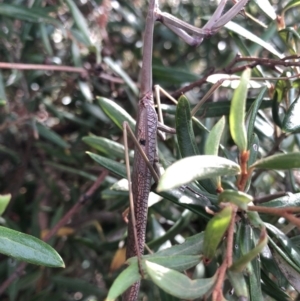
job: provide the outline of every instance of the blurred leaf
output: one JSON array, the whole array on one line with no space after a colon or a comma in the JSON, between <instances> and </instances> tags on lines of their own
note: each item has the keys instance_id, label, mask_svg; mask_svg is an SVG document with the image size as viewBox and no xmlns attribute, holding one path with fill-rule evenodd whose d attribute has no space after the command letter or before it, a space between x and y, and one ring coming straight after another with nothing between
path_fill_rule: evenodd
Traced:
<instances>
[{"instance_id":1,"label":"blurred leaf","mask_svg":"<svg viewBox=\"0 0 300 301\"><path fill-rule=\"evenodd\" d=\"M49 16L48 17L47 11L46 9L36 8L30 8L30 9L24 6L7 4L3 3L0 3L0 15L1 15L15 19L18 19L31 22L45 23L49 23L53 24L57 26L61 26L61 23L56 19Z\"/></svg>"},{"instance_id":2,"label":"blurred leaf","mask_svg":"<svg viewBox=\"0 0 300 301\"><path fill-rule=\"evenodd\" d=\"M0 227L0 253L13 257L20 260L35 264L52 267L64 267L64 263L62 259L56 251L50 246L44 242L32 236L10 229L4 227Z\"/></svg>"},{"instance_id":3,"label":"blurred leaf","mask_svg":"<svg viewBox=\"0 0 300 301\"><path fill-rule=\"evenodd\" d=\"M247 285L244 274L242 273L238 273L228 270L227 273L228 278L232 286L233 286L234 292L235 295L240 298L244 298L246 300L250 299L249 298L249 294Z\"/></svg>"},{"instance_id":4,"label":"blurred leaf","mask_svg":"<svg viewBox=\"0 0 300 301\"><path fill-rule=\"evenodd\" d=\"M300 5L300 1L298 0L292 0L288 2L287 2L285 6L283 8L282 15L288 10L299 5Z\"/></svg>"},{"instance_id":5,"label":"blurred leaf","mask_svg":"<svg viewBox=\"0 0 300 301\"><path fill-rule=\"evenodd\" d=\"M220 147L221 137L223 133L225 125L225 120L224 115L213 127L207 137L205 144L204 154L207 155L218 155L219 147ZM218 176L216 178L212 179L212 181L218 189L221 189L221 178L222 177Z\"/></svg>"},{"instance_id":6,"label":"blurred leaf","mask_svg":"<svg viewBox=\"0 0 300 301\"><path fill-rule=\"evenodd\" d=\"M292 241L281 231L276 227L268 223L265 223L266 227L267 227L268 231L272 233L271 237L277 240L277 241L285 251L286 255L290 257L294 262L294 263L300 267L300 249L296 247Z\"/></svg>"},{"instance_id":7,"label":"blurred leaf","mask_svg":"<svg viewBox=\"0 0 300 301\"><path fill-rule=\"evenodd\" d=\"M145 263L147 272L154 283L162 289L173 296L180 298L187 299L192 299L199 298L203 296L210 291L215 284L216 276L212 277L212 278L191 280L186 276L174 270L169 269L152 262L146 261Z\"/></svg>"},{"instance_id":8,"label":"blurred leaf","mask_svg":"<svg viewBox=\"0 0 300 301\"><path fill-rule=\"evenodd\" d=\"M247 210L247 204L253 201L253 197L252 196L240 191L230 190L225 190L219 194L219 202L229 202L236 205L243 210Z\"/></svg>"},{"instance_id":9,"label":"blurred leaf","mask_svg":"<svg viewBox=\"0 0 300 301\"><path fill-rule=\"evenodd\" d=\"M238 148L240 152L247 151L247 138L245 124L245 104L247 96L248 88L247 90L248 85L251 75L251 69L246 69L242 75L240 84L234 92L233 97L231 102L231 106L229 118L230 129L231 135Z\"/></svg>"},{"instance_id":10,"label":"blurred leaf","mask_svg":"<svg viewBox=\"0 0 300 301\"><path fill-rule=\"evenodd\" d=\"M283 170L287 169L296 168L300 168L300 152L293 152L295 153L282 154L278 154L270 156L266 158L261 159L257 161L252 165L249 167L252 168L275 169L283 169Z\"/></svg>"},{"instance_id":11,"label":"blurred leaf","mask_svg":"<svg viewBox=\"0 0 300 301\"><path fill-rule=\"evenodd\" d=\"M216 156L207 155L205 156L198 156L188 157L180 160L175 163L167 168L165 172L160 179L157 189L157 191L163 191L177 187L184 184L189 183L195 180L211 178L211 177L227 175L237 175L240 171L240 167L234 162L224 158Z\"/></svg>"},{"instance_id":12,"label":"blurred leaf","mask_svg":"<svg viewBox=\"0 0 300 301\"><path fill-rule=\"evenodd\" d=\"M71 147L63 138L47 127L39 123L36 123L36 125L39 135L53 143L60 147L65 148L69 148Z\"/></svg>"},{"instance_id":13,"label":"blurred leaf","mask_svg":"<svg viewBox=\"0 0 300 301\"><path fill-rule=\"evenodd\" d=\"M211 130L207 137L207 139L205 145L205 152L204 150L205 155L213 155L217 156L218 154L220 143L221 137L223 133L225 125L225 120L224 115L214 126Z\"/></svg>"},{"instance_id":14,"label":"blurred leaf","mask_svg":"<svg viewBox=\"0 0 300 301\"><path fill-rule=\"evenodd\" d=\"M255 0L255 3L260 7L261 11L271 18L273 20L277 19L276 18L276 13L269 0Z\"/></svg>"},{"instance_id":15,"label":"blurred leaf","mask_svg":"<svg viewBox=\"0 0 300 301\"><path fill-rule=\"evenodd\" d=\"M289 282L294 288L296 290L299 292L300 292L300 273L291 266L280 254L275 251L273 252L272 253L274 258L277 263L279 268L285 276Z\"/></svg>"},{"instance_id":16,"label":"blurred leaf","mask_svg":"<svg viewBox=\"0 0 300 301\"><path fill-rule=\"evenodd\" d=\"M296 98L291 105L286 113L285 117L282 123L282 129L287 132L295 132L300 130L299 111L300 113L300 97Z\"/></svg>"},{"instance_id":17,"label":"blurred leaf","mask_svg":"<svg viewBox=\"0 0 300 301\"><path fill-rule=\"evenodd\" d=\"M100 298L104 298L106 291L105 289L95 286L97 285L92 284L85 280L72 277L69 277L58 275L51 277L52 282L56 285L57 288L63 288L64 292L68 291L72 291L73 293L80 292L87 296L93 295L98 297Z\"/></svg>"},{"instance_id":18,"label":"blurred leaf","mask_svg":"<svg viewBox=\"0 0 300 301\"><path fill-rule=\"evenodd\" d=\"M204 232L197 234L187 238L184 243L178 245L172 246L173 247L158 252L157 255L162 256L186 255L192 255L201 254L203 250L203 246Z\"/></svg>"},{"instance_id":19,"label":"blurred leaf","mask_svg":"<svg viewBox=\"0 0 300 301\"><path fill-rule=\"evenodd\" d=\"M274 55L279 58L283 58L283 54L279 52L270 44L260 38L256 35L239 25L231 21L224 25L224 27L253 42L256 43L267 50Z\"/></svg>"},{"instance_id":20,"label":"blurred leaf","mask_svg":"<svg viewBox=\"0 0 300 301\"><path fill-rule=\"evenodd\" d=\"M161 82L166 84L170 83L175 84L181 84L195 81L199 79L199 77L190 72L183 71L182 69L177 69L173 67L169 67L153 64L152 68L153 70L153 77L154 77Z\"/></svg>"},{"instance_id":21,"label":"blurred leaf","mask_svg":"<svg viewBox=\"0 0 300 301\"><path fill-rule=\"evenodd\" d=\"M68 5L69 9L78 28L82 34L86 43L86 46L92 46L93 44L90 37L91 37L91 33L90 32L87 24L86 19L76 5L73 0L65 0L67 5Z\"/></svg>"},{"instance_id":22,"label":"blurred leaf","mask_svg":"<svg viewBox=\"0 0 300 301\"><path fill-rule=\"evenodd\" d=\"M233 210L231 206L227 206L216 214L214 216L208 223L205 230L204 237L204 242L203 251L206 262L210 262L216 254L217 248L225 233L226 232L231 220Z\"/></svg>"},{"instance_id":23,"label":"blurred leaf","mask_svg":"<svg viewBox=\"0 0 300 301\"><path fill-rule=\"evenodd\" d=\"M85 143L99 151L104 154L110 157L122 158L123 160L125 152L124 146L112 140L106 139L108 138L93 136L86 136L88 137L83 137L82 139ZM132 154L131 153L131 158L133 158Z\"/></svg>"},{"instance_id":24,"label":"blurred leaf","mask_svg":"<svg viewBox=\"0 0 300 301\"><path fill-rule=\"evenodd\" d=\"M11 194L7 194L5 195L0 195L0 216L2 215L5 210L11 199Z\"/></svg>"},{"instance_id":25,"label":"blurred leaf","mask_svg":"<svg viewBox=\"0 0 300 301\"><path fill-rule=\"evenodd\" d=\"M193 129L192 124L191 112L189 103L187 98L184 95L179 98L176 111L176 131L181 157L185 158L186 157L197 155L198 153L197 147L195 143L195 138Z\"/></svg>"},{"instance_id":26,"label":"blurred leaf","mask_svg":"<svg viewBox=\"0 0 300 301\"><path fill-rule=\"evenodd\" d=\"M103 61L118 75L119 75L130 88L136 97L138 97L139 93L138 89L137 89L136 85L124 70L116 63L109 57L104 57Z\"/></svg>"},{"instance_id":27,"label":"blurred leaf","mask_svg":"<svg viewBox=\"0 0 300 301\"><path fill-rule=\"evenodd\" d=\"M267 233L265 228L262 228L260 238L255 248L254 248L246 254L241 257L236 261L234 262L230 268L231 271L238 272L242 272L243 270L249 262L255 258L263 249L266 245L268 241L268 238Z\"/></svg>"},{"instance_id":28,"label":"blurred leaf","mask_svg":"<svg viewBox=\"0 0 300 301\"><path fill-rule=\"evenodd\" d=\"M90 152L87 152L88 155L99 164L105 168L124 178L127 178L126 170L125 165L110 159L104 157Z\"/></svg>"},{"instance_id":29,"label":"blurred leaf","mask_svg":"<svg viewBox=\"0 0 300 301\"><path fill-rule=\"evenodd\" d=\"M257 116L258 111L263 101L263 97L267 89L267 87L264 87L260 92L259 94L251 106L249 112L249 120L248 124L247 135L248 147L250 146L250 142L253 134L255 121Z\"/></svg>"},{"instance_id":30,"label":"blurred leaf","mask_svg":"<svg viewBox=\"0 0 300 301\"><path fill-rule=\"evenodd\" d=\"M116 279L110 289L107 296L106 301L113 301L124 292L133 284L141 279L141 277L139 273L138 264L134 264L129 266L122 272L120 274Z\"/></svg>"},{"instance_id":31,"label":"blurred leaf","mask_svg":"<svg viewBox=\"0 0 300 301\"><path fill-rule=\"evenodd\" d=\"M123 108L119 106L114 102L106 98L102 97L97 97L98 104L99 104L101 108L114 123L122 130L123 130L123 122L126 121L128 122L132 130L134 131L135 127L135 121Z\"/></svg>"}]
</instances>

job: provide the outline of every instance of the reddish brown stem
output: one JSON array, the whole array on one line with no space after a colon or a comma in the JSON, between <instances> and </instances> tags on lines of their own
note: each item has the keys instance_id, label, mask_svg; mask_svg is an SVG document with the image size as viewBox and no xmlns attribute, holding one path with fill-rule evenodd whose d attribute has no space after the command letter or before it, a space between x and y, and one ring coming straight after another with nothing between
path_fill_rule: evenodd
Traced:
<instances>
[{"instance_id":1,"label":"reddish brown stem","mask_svg":"<svg viewBox=\"0 0 300 301\"><path fill-rule=\"evenodd\" d=\"M226 251L226 255L223 262L218 271L218 278L213 292L212 295L214 301L223 301L224 299L222 291L223 285L225 281L226 272L228 268L232 265L233 241L235 220L237 209L238 208L234 205L230 205L233 207L233 212L230 224L227 231L227 240Z\"/></svg>"}]
</instances>

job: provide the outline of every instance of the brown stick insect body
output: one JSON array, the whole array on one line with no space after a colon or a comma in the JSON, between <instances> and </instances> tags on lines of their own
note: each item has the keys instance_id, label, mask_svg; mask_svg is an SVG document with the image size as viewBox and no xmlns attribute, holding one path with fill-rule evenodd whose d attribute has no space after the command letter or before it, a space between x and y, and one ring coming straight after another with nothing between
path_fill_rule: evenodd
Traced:
<instances>
[{"instance_id":1,"label":"brown stick insect body","mask_svg":"<svg viewBox=\"0 0 300 301\"><path fill-rule=\"evenodd\" d=\"M152 59L153 37L153 32L155 20L154 11L157 4L155 0L151 0L148 12L144 37L143 56L143 61L141 77L141 81L140 100L138 106L138 114L135 133L135 136L144 153L147 157L149 164L153 166L155 161L157 151L156 146L158 120L154 105L152 89ZM132 180L132 191L136 224L137 243L134 232L134 225L132 217L132 212L129 213L128 232L126 255L127 258L143 254L144 250L148 205L148 199L150 191L152 175L147 163L136 145L133 165ZM123 295L123 301L129 301L136 300L138 295L140 282L137 282L127 290Z\"/></svg>"},{"instance_id":2,"label":"brown stick insect body","mask_svg":"<svg viewBox=\"0 0 300 301\"><path fill-rule=\"evenodd\" d=\"M141 83L140 98L138 106L138 114L134 139L136 142L132 176L132 182L128 174L129 185L130 207L126 255L126 259L136 256L138 257L140 273L143 274L140 262L140 258L144 251L148 204L152 175L156 181L158 181L157 168L156 169L157 157L157 133L158 129L168 132L175 132L164 126L159 123L154 106L152 87L152 60L153 38L154 22L158 20L165 24L170 29L190 44L199 45L202 41L204 37L212 35L239 12L248 0L241 0L230 10L222 16L221 15L227 0L222 0L216 11L210 20L203 29L196 28L168 14L161 13L158 8L158 0L150 0L144 36L143 55L143 62L141 74ZM135 282L123 295L123 301L135 301L138 297L140 282ZM123 128L124 128L124 136L127 146L126 135L127 130L131 132L130 128L125 121ZM127 170L129 169L129 159L126 160ZM195 37L189 36L188 32L193 34Z\"/></svg>"}]
</instances>

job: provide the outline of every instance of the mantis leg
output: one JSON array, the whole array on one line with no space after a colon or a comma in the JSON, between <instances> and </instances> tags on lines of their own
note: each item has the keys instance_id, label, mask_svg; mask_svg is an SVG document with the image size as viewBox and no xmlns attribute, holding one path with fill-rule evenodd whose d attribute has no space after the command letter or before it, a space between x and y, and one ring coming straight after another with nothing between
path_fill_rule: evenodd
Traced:
<instances>
[{"instance_id":1,"label":"mantis leg","mask_svg":"<svg viewBox=\"0 0 300 301\"><path fill-rule=\"evenodd\" d=\"M203 28L198 28L183 21L177 18L170 14L162 12L158 9L156 11L156 19L162 23L177 35L183 39L187 44L197 46L202 42L205 37L208 37L214 34L221 28L238 14L243 8L249 0L241 0L236 3L229 11L222 15L225 6L228 0L222 0L214 13L210 19Z\"/></svg>"}]
</instances>

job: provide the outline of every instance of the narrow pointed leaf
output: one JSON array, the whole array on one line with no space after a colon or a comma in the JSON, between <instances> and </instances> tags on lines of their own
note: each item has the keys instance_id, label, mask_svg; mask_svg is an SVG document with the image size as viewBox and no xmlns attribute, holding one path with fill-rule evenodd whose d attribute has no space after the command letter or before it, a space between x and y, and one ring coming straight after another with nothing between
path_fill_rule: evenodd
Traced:
<instances>
[{"instance_id":1,"label":"narrow pointed leaf","mask_svg":"<svg viewBox=\"0 0 300 301\"><path fill-rule=\"evenodd\" d=\"M0 5L0 15L16 19L24 20L25 21L43 23L50 23L59 26L62 24L56 19L51 17L47 14L45 9L35 8L27 8L26 6L22 5L14 5L2 3Z\"/></svg>"},{"instance_id":2,"label":"narrow pointed leaf","mask_svg":"<svg viewBox=\"0 0 300 301\"><path fill-rule=\"evenodd\" d=\"M147 273L153 282L163 290L173 296L184 299L191 299L200 298L206 294L212 289L215 284L216 280L216 276L213 276L212 278L192 280L185 275L178 272L162 266L152 262L146 261L145 264Z\"/></svg>"},{"instance_id":3,"label":"narrow pointed leaf","mask_svg":"<svg viewBox=\"0 0 300 301\"><path fill-rule=\"evenodd\" d=\"M179 98L176 111L176 131L180 152L182 158L197 155L198 153L197 147L195 143L195 138L193 129L192 124L192 120L190 111L190 106L187 98L184 95Z\"/></svg>"},{"instance_id":4,"label":"narrow pointed leaf","mask_svg":"<svg viewBox=\"0 0 300 301\"><path fill-rule=\"evenodd\" d=\"M143 264L145 259L146 260L163 266L172 269L179 271L183 271L195 266L196 265L201 261L202 257L203 256L197 255L178 255L166 256L162 256L158 253L154 253L156 254L147 255L143 256ZM137 264L137 257L132 257L134 258L131 258L126 261L129 265L134 264L138 265Z\"/></svg>"},{"instance_id":5,"label":"narrow pointed leaf","mask_svg":"<svg viewBox=\"0 0 300 301\"><path fill-rule=\"evenodd\" d=\"M242 273L236 273L229 270L228 269L227 274L228 278L234 290L234 293L237 297L241 298L245 298L241 300L248 300L249 298L249 294L247 285L244 274Z\"/></svg>"},{"instance_id":6,"label":"narrow pointed leaf","mask_svg":"<svg viewBox=\"0 0 300 301\"><path fill-rule=\"evenodd\" d=\"M300 97L298 97L291 105L288 110L282 123L283 125L282 129L287 132L295 132L300 130L300 120L299 116L300 108Z\"/></svg>"},{"instance_id":7,"label":"narrow pointed leaf","mask_svg":"<svg viewBox=\"0 0 300 301\"><path fill-rule=\"evenodd\" d=\"M215 215L208 223L205 230L204 239L204 249L203 251L206 262L208 262L215 256L217 248L225 233L230 223L232 216L232 212L233 210L231 206L227 206Z\"/></svg>"},{"instance_id":8,"label":"narrow pointed leaf","mask_svg":"<svg viewBox=\"0 0 300 301\"><path fill-rule=\"evenodd\" d=\"M263 87L265 88L262 88L259 94L250 108L250 115L248 125L247 134L248 146L250 146L250 141L251 141L254 129L254 126L258 111L262 103L263 99L263 97L267 89L267 87Z\"/></svg>"},{"instance_id":9,"label":"narrow pointed leaf","mask_svg":"<svg viewBox=\"0 0 300 301\"><path fill-rule=\"evenodd\" d=\"M219 202L228 202L232 203L236 205L243 210L247 210L247 207L248 203L253 201L253 197L245 193L240 191L230 190L225 190L219 194Z\"/></svg>"},{"instance_id":10,"label":"narrow pointed leaf","mask_svg":"<svg viewBox=\"0 0 300 301\"><path fill-rule=\"evenodd\" d=\"M11 199L11 194L7 194L5 195L0 195L0 216L2 215L5 210Z\"/></svg>"},{"instance_id":11,"label":"narrow pointed leaf","mask_svg":"<svg viewBox=\"0 0 300 301\"><path fill-rule=\"evenodd\" d=\"M88 137L83 137L82 139L85 143L99 151L104 154L110 157L115 157L119 158L124 159L124 155L125 149L123 145L112 140L103 137L91 136L86 136Z\"/></svg>"},{"instance_id":12,"label":"narrow pointed leaf","mask_svg":"<svg viewBox=\"0 0 300 301\"><path fill-rule=\"evenodd\" d=\"M207 137L207 139L205 145L205 149L204 153L207 155L215 155L217 156L218 154L221 138L222 135L224 130L225 124L225 118L223 115L222 117L213 127Z\"/></svg>"},{"instance_id":13,"label":"narrow pointed leaf","mask_svg":"<svg viewBox=\"0 0 300 301\"><path fill-rule=\"evenodd\" d=\"M233 264L230 268L231 271L238 272L242 272L243 270L249 262L255 258L263 249L266 245L268 241L268 238L267 233L265 228L264 227L261 231L261 235L258 243L257 243L256 247L233 263Z\"/></svg>"},{"instance_id":14,"label":"narrow pointed leaf","mask_svg":"<svg viewBox=\"0 0 300 301\"><path fill-rule=\"evenodd\" d=\"M86 19L82 14L73 0L65 0L69 8L75 22L77 26L84 38L86 45L87 46L91 46L93 45L91 41L91 34L88 27L86 20Z\"/></svg>"},{"instance_id":15,"label":"narrow pointed leaf","mask_svg":"<svg viewBox=\"0 0 300 301\"><path fill-rule=\"evenodd\" d=\"M60 147L65 148L70 148L70 145L59 135L47 127L39 123L36 123L36 125L39 135L53 143Z\"/></svg>"},{"instance_id":16,"label":"narrow pointed leaf","mask_svg":"<svg viewBox=\"0 0 300 301\"><path fill-rule=\"evenodd\" d=\"M227 175L227 176L239 174L240 173L240 169L239 165L234 162L224 158L216 156L207 155L205 156L198 156L188 157L180 160L175 163L166 169L159 182L158 186L157 191L163 191L177 187L195 180L205 179L218 176L222 176Z\"/></svg>"},{"instance_id":17,"label":"narrow pointed leaf","mask_svg":"<svg viewBox=\"0 0 300 301\"><path fill-rule=\"evenodd\" d=\"M283 8L282 14L283 14L288 10L292 8L300 5L300 0L291 0L293 1L288 1L287 3Z\"/></svg>"},{"instance_id":18,"label":"narrow pointed leaf","mask_svg":"<svg viewBox=\"0 0 300 301\"><path fill-rule=\"evenodd\" d=\"M137 264L133 264L133 265L128 266L116 279L110 289L107 296L106 301L112 301L114 300L123 293L133 284L141 279L141 277L139 273L138 265Z\"/></svg>"},{"instance_id":19,"label":"narrow pointed leaf","mask_svg":"<svg viewBox=\"0 0 300 301\"><path fill-rule=\"evenodd\" d=\"M273 257L277 263L279 268L289 282L294 288L294 289L298 291L299 294L300 290L300 275L299 271L295 270L280 254L275 251L273 253L272 251Z\"/></svg>"},{"instance_id":20,"label":"narrow pointed leaf","mask_svg":"<svg viewBox=\"0 0 300 301\"><path fill-rule=\"evenodd\" d=\"M204 231L200 233L192 236L186 239L185 242L179 245L171 246L173 247L157 252L157 255L163 256L182 255L192 255L201 254L203 251Z\"/></svg>"},{"instance_id":21,"label":"narrow pointed leaf","mask_svg":"<svg viewBox=\"0 0 300 301\"><path fill-rule=\"evenodd\" d=\"M0 227L0 253L7 255L20 260L39 265L47 266L52 267L64 267L64 263L62 259L58 253L49 245L35 237L4 227Z\"/></svg>"},{"instance_id":22,"label":"narrow pointed leaf","mask_svg":"<svg viewBox=\"0 0 300 301\"><path fill-rule=\"evenodd\" d=\"M249 167L252 168L275 169L283 170L295 168L300 168L300 152L291 152L293 153L283 154L278 154L261 159L257 161L252 165Z\"/></svg>"},{"instance_id":23,"label":"narrow pointed leaf","mask_svg":"<svg viewBox=\"0 0 300 301\"><path fill-rule=\"evenodd\" d=\"M291 241L289 237L288 237L281 231L276 227L271 224L267 223L265 223L266 226L268 230L271 235L281 246L285 251L286 255L290 257L294 262L294 263L300 267L300 251L298 247Z\"/></svg>"},{"instance_id":24,"label":"narrow pointed leaf","mask_svg":"<svg viewBox=\"0 0 300 301\"><path fill-rule=\"evenodd\" d=\"M223 133L225 125L225 118L223 115L222 117L213 127L208 135L205 143L205 147L204 151L205 155L218 155L219 148L221 140L221 137ZM213 184L214 183L217 188L221 187L221 178L222 177L218 176L212 179Z\"/></svg>"},{"instance_id":25,"label":"narrow pointed leaf","mask_svg":"<svg viewBox=\"0 0 300 301\"><path fill-rule=\"evenodd\" d=\"M134 131L135 127L135 120L121 107L115 103L115 102L103 97L97 97L98 104L99 104L101 108L114 123L122 130L123 130L123 122L126 121L128 122L132 130Z\"/></svg>"},{"instance_id":26,"label":"narrow pointed leaf","mask_svg":"<svg viewBox=\"0 0 300 301\"><path fill-rule=\"evenodd\" d=\"M136 97L138 97L139 92L137 87L136 85L128 74L115 62L110 58L112 57L105 57L103 60L112 70L122 78L128 87L129 87Z\"/></svg>"},{"instance_id":27,"label":"narrow pointed leaf","mask_svg":"<svg viewBox=\"0 0 300 301\"><path fill-rule=\"evenodd\" d=\"M251 75L251 69L247 69L242 73L240 84L234 92L230 110L229 120L231 136L241 152L247 150L247 137L245 125L245 111L248 87Z\"/></svg>"},{"instance_id":28,"label":"narrow pointed leaf","mask_svg":"<svg viewBox=\"0 0 300 301\"><path fill-rule=\"evenodd\" d=\"M86 153L94 160L102 166L107 169L120 176L124 178L128 178L127 177L126 169L124 164L120 163L108 158L92 153L88 152Z\"/></svg>"}]
</instances>

